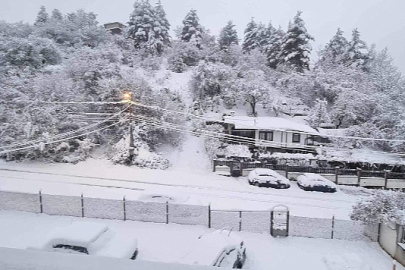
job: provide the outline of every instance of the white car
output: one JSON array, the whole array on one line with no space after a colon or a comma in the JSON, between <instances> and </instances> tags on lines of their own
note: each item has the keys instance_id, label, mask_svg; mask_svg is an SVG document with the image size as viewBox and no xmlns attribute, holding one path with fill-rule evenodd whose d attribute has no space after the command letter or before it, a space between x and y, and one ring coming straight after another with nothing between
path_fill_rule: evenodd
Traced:
<instances>
[{"instance_id":1,"label":"white car","mask_svg":"<svg viewBox=\"0 0 405 270\"><path fill-rule=\"evenodd\" d=\"M48 238L42 243L37 246L29 247L29 249L33 249L53 252L83 254L119 258L125 258L135 260L138 253L137 240L126 235L119 235L109 229L107 225L99 223L83 222L75 222L67 226L51 232Z\"/></svg>"},{"instance_id":2,"label":"white car","mask_svg":"<svg viewBox=\"0 0 405 270\"><path fill-rule=\"evenodd\" d=\"M243 240L235 233L230 230L218 230L199 237L190 249L190 251L180 262L184 264L197 265L232 268L242 268L246 258L246 249Z\"/></svg>"},{"instance_id":3,"label":"white car","mask_svg":"<svg viewBox=\"0 0 405 270\"><path fill-rule=\"evenodd\" d=\"M312 191L331 192L336 192L337 190L337 186L336 184L320 175L313 173L305 173L297 177L297 185L302 189L308 191Z\"/></svg>"},{"instance_id":4,"label":"white car","mask_svg":"<svg viewBox=\"0 0 405 270\"><path fill-rule=\"evenodd\" d=\"M249 184L254 185L259 187L261 186L278 188L282 189L286 189L290 187L290 181L285 177L270 169L260 168L256 168L249 173L248 178Z\"/></svg>"}]
</instances>

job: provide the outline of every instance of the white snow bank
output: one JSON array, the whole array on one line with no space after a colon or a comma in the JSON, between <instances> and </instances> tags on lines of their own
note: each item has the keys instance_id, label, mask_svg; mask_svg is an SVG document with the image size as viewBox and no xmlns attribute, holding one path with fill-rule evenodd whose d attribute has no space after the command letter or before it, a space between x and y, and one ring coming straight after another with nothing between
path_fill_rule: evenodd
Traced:
<instances>
[{"instance_id":1,"label":"white snow bank","mask_svg":"<svg viewBox=\"0 0 405 270\"><path fill-rule=\"evenodd\" d=\"M110 270L114 269L125 270L190 270L218 269L211 267L197 266L183 265L171 263L166 263L134 260L125 260L113 258L88 256L84 256L73 254L52 253L32 250L24 250L5 248L0 248L0 270L56 270L88 270L92 269L103 270Z\"/></svg>"}]
</instances>

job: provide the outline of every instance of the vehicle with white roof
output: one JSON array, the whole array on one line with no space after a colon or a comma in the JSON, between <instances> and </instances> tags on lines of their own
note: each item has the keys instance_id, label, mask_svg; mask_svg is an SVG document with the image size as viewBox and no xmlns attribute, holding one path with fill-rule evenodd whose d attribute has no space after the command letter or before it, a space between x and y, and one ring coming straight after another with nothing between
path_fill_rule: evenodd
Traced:
<instances>
[{"instance_id":1,"label":"vehicle with white roof","mask_svg":"<svg viewBox=\"0 0 405 270\"><path fill-rule=\"evenodd\" d=\"M297 177L297 185L302 189L308 191L333 192L337 192L337 185L331 181L322 176L318 174L312 173L305 173Z\"/></svg>"},{"instance_id":2,"label":"vehicle with white roof","mask_svg":"<svg viewBox=\"0 0 405 270\"><path fill-rule=\"evenodd\" d=\"M249 184L254 185L260 187L271 187L283 189L286 189L290 187L290 181L285 177L270 169L260 168L256 168L249 173L248 178Z\"/></svg>"},{"instance_id":3,"label":"vehicle with white roof","mask_svg":"<svg viewBox=\"0 0 405 270\"><path fill-rule=\"evenodd\" d=\"M109 229L107 225L101 223L81 222L73 222L72 224L58 229L52 232L44 242L36 246L29 247L29 249L33 249L53 252L66 253L82 254L118 258L125 258L135 260L138 254L137 239L129 237L126 235L121 235Z\"/></svg>"},{"instance_id":4,"label":"vehicle with white roof","mask_svg":"<svg viewBox=\"0 0 405 270\"><path fill-rule=\"evenodd\" d=\"M180 262L184 264L197 265L232 268L242 268L246 259L246 249L243 240L235 233L230 230L219 230L200 236L192 247L190 251Z\"/></svg>"}]
</instances>

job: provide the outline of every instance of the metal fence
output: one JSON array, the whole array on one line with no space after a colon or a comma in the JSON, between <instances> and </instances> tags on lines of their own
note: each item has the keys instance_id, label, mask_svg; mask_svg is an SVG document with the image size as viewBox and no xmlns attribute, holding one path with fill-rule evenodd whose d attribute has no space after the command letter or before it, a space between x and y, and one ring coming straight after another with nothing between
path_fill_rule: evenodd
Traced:
<instances>
[{"instance_id":1,"label":"metal fence","mask_svg":"<svg viewBox=\"0 0 405 270\"><path fill-rule=\"evenodd\" d=\"M211 209L211 206L174 204L167 203L145 202L123 199L119 200L85 197L87 196L71 196L51 195L39 193L35 194L0 191L0 210L22 211L26 212L41 213L52 215L124 220L159 223L172 223L188 225L197 225L219 229L226 227L241 231L260 233L271 233L271 211L232 211ZM377 241L378 237L378 225L371 225L367 226L355 221L304 217L289 216L289 236L333 239Z\"/></svg>"}]
</instances>

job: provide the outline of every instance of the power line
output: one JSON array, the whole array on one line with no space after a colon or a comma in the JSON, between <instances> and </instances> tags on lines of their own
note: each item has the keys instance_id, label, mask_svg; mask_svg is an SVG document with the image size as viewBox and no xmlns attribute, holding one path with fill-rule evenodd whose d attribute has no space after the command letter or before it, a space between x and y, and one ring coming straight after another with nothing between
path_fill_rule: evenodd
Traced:
<instances>
[{"instance_id":1,"label":"power line","mask_svg":"<svg viewBox=\"0 0 405 270\"><path fill-rule=\"evenodd\" d=\"M270 129L267 127L253 126L245 125L241 125L239 126L251 129L254 128L258 129L267 130L278 131L292 133L296 133L306 135L325 137L332 138L350 139L361 140L375 141L396 142L401 142L405 143L405 140L387 139L370 138L364 137L347 136L343 136L323 134L315 134L307 132L299 131L292 131L290 132L286 130L280 129ZM146 105L139 103L135 102L131 102L136 106L165 111L170 113L174 113L193 117L201 120L227 124L233 124L228 122L214 118L198 116L190 113L181 112L170 110L155 106Z\"/></svg>"},{"instance_id":2,"label":"power line","mask_svg":"<svg viewBox=\"0 0 405 270\"><path fill-rule=\"evenodd\" d=\"M78 135L71 137L54 141L44 143L44 145L47 145L56 143L66 141L77 138L83 136L87 135L100 131L104 130L116 125L120 124L120 122L116 122L116 123L110 125L102 128ZM23 150L27 150L29 149L39 147L36 145L32 146L29 146L16 149L9 150L3 151L0 152L0 155Z\"/></svg>"},{"instance_id":3,"label":"power line","mask_svg":"<svg viewBox=\"0 0 405 270\"><path fill-rule=\"evenodd\" d=\"M47 139L55 139L62 137L69 136L69 135L95 127L109 121L114 118L120 115L128 109L131 105L128 105L126 108L110 117L104 120L97 123L92 124L88 126L80 128L81 129L70 131L68 132L55 135L48 138ZM38 143L42 142L46 139L39 139L37 140L24 142L12 144L13 145L0 146L0 148L5 149L12 148L17 146L21 146L33 143Z\"/></svg>"}]
</instances>

